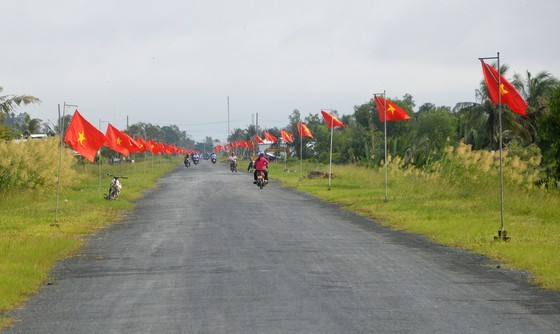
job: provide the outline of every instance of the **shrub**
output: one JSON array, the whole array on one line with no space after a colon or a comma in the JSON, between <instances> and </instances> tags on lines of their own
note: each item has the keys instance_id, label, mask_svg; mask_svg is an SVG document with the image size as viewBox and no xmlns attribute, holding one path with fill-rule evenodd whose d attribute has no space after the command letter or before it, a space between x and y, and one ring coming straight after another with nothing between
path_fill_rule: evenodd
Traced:
<instances>
[{"instance_id":1,"label":"shrub","mask_svg":"<svg viewBox=\"0 0 560 334\"><path fill-rule=\"evenodd\" d=\"M57 186L59 166L59 147L60 141L56 137L46 139L17 142L0 142L0 192L5 193L15 190L45 190L52 189ZM75 160L72 152L67 149L63 149L60 167L61 175L61 187L70 184L75 175L75 171L71 168Z\"/></svg>"},{"instance_id":2,"label":"shrub","mask_svg":"<svg viewBox=\"0 0 560 334\"><path fill-rule=\"evenodd\" d=\"M461 184L468 180L468 183L480 185L488 185L494 183L499 174L499 152L479 151L473 151L471 145L466 145L461 141L457 147L449 147L445 150L446 154L441 160L430 166L432 173L435 173L444 180L450 183L457 184ZM523 150L516 146L515 151L503 150L502 163L504 182L507 184L529 188L533 187L538 177L541 158L540 151L535 151L533 146Z\"/></svg>"}]
</instances>

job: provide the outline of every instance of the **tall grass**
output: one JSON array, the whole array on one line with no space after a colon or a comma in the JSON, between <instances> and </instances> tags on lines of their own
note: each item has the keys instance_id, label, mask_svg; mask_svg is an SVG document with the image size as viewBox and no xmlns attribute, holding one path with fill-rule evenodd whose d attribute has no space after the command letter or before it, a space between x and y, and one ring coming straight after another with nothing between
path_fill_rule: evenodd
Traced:
<instances>
[{"instance_id":1,"label":"tall grass","mask_svg":"<svg viewBox=\"0 0 560 334\"><path fill-rule=\"evenodd\" d=\"M503 263L502 267L524 270L530 273L534 282L544 288L560 290L560 192L535 187L532 181L536 179L538 159L524 161L517 156L505 154L504 163L505 188L504 193L504 227L512 238L510 242L495 242L494 237L500 227L500 188L496 157L490 153L474 152L467 146L449 149L447 157L428 171L406 167L400 159L393 159L388 165L388 202L385 201L385 169L381 167L370 169L349 165L333 165L333 177L330 191L326 179L300 179L299 163L290 164L289 169L295 169L296 173L284 173L284 166L273 165L270 176L281 180L287 186L311 193L325 200L337 203L348 209L370 217L392 227L424 235L438 243L470 250ZM304 164L304 176L311 170L328 171L328 166Z\"/></svg>"},{"instance_id":2,"label":"tall grass","mask_svg":"<svg viewBox=\"0 0 560 334\"><path fill-rule=\"evenodd\" d=\"M133 200L138 198L145 189L154 187L158 178L177 166L181 161L177 158L156 157L153 161L149 158L145 162L141 157L136 164L104 165L81 164L74 164L74 168L66 171L64 178L67 186L62 188L60 195L57 223L55 225L56 187L49 183L41 187L36 186L24 187L22 191L12 191L0 193L0 210L2 214L2 220L0 224L0 307L0 329L11 321L6 318L6 311L16 307L37 291L48 278L49 271L55 262L69 255L82 245L84 236L113 223L127 210L133 208ZM125 175L129 178L123 181L123 189L117 201L106 201L102 196L107 193L110 179L107 173ZM47 145L37 154L46 155L53 149ZM43 163L52 164L52 160L45 159ZM58 150L55 155L58 166ZM71 161L76 162L75 158L71 154ZM43 165L46 169L51 168Z\"/></svg>"},{"instance_id":3,"label":"tall grass","mask_svg":"<svg viewBox=\"0 0 560 334\"><path fill-rule=\"evenodd\" d=\"M23 142L6 142L0 141L0 193L6 193L15 190L22 191L20 190L32 189L36 191L50 190L57 186L59 166L59 139L54 137L49 139L39 140L31 140ZM66 186L75 175L74 171L71 169L74 159L73 154L68 150L64 149L60 158L61 164L62 186Z\"/></svg>"}]
</instances>

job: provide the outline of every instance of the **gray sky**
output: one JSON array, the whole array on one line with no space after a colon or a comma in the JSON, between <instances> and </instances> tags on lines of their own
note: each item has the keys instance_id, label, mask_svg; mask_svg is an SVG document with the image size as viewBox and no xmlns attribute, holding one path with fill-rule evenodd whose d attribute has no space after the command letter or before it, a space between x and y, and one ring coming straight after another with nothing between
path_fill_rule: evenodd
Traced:
<instances>
[{"instance_id":1,"label":"gray sky","mask_svg":"<svg viewBox=\"0 0 560 334\"><path fill-rule=\"evenodd\" d=\"M0 82L5 94L29 94L41 98L43 104L18 109L44 120L57 121L57 104L77 104L82 115L96 126L102 121L109 121L119 129L125 129L127 115L130 124L141 122L163 125L175 124L198 141L208 136L224 140L228 129L227 95L230 97L230 128L246 128L258 112L261 127L284 127L294 108L300 110L303 116L320 112L321 108L337 109L340 115L352 114L354 106L367 102L375 92L386 90L389 98L401 98L406 92L413 96L417 107L427 102L453 107L457 102L474 101L474 92L483 76L478 57L494 56L500 51L501 62L510 65L509 79L515 73L548 71L560 78L560 44L557 36L560 31L560 0L461 1L347 0L342 1L296 0L233 0L227 1L199 0L120 0L5 0L0 7L3 14L0 23L3 40L0 56ZM106 122L102 122L102 132L106 129Z\"/></svg>"}]
</instances>

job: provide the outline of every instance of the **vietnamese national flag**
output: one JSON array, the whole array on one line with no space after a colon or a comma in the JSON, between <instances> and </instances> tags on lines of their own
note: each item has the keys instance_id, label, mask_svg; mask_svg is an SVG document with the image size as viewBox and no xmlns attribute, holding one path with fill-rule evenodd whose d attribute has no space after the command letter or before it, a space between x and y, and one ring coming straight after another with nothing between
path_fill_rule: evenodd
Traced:
<instances>
[{"instance_id":1,"label":"vietnamese national flag","mask_svg":"<svg viewBox=\"0 0 560 334\"><path fill-rule=\"evenodd\" d=\"M132 147L127 135L113 126L109 123L105 136L106 138L104 145L109 148L125 156L128 156L134 148Z\"/></svg>"},{"instance_id":2,"label":"vietnamese national flag","mask_svg":"<svg viewBox=\"0 0 560 334\"><path fill-rule=\"evenodd\" d=\"M136 141L139 145L139 151L141 152L145 152L149 147L149 143L144 140L140 137L139 136L136 140Z\"/></svg>"},{"instance_id":3,"label":"vietnamese national flag","mask_svg":"<svg viewBox=\"0 0 560 334\"><path fill-rule=\"evenodd\" d=\"M388 100L382 98L378 96L375 96L374 99L376 105L379 113L379 117L381 122L385 122L385 114L387 117L387 121L411 120L406 111L392 102ZM385 106L386 105L387 109L385 112Z\"/></svg>"},{"instance_id":4,"label":"vietnamese national flag","mask_svg":"<svg viewBox=\"0 0 560 334\"><path fill-rule=\"evenodd\" d=\"M64 138L64 142L71 146L75 151L89 160L93 163L98 150L104 143L106 139L103 133L96 128L81 116L77 109L76 109L69 125L68 129Z\"/></svg>"},{"instance_id":5,"label":"vietnamese national flag","mask_svg":"<svg viewBox=\"0 0 560 334\"><path fill-rule=\"evenodd\" d=\"M125 132L121 132L124 134L125 138L125 143L128 145L129 149L129 153L133 153L132 154L139 152L144 152L142 151L141 150L141 144L135 140L126 133Z\"/></svg>"},{"instance_id":6,"label":"vietnamese national flag","mask_svg":"<svg viewBox=\"0 0 560 334\"><path fill-rule=\"evenodd\" d=\"M290 133L284 130L280 130L282 138L283 141L288 142L293 142L293 135Z\"/></svg>"},{"instance_id":7,"label":"vietnamese national flag","mask_svg":"<svg viewBox=\"0 0 560 334\"><path fill-rule=\"evenodd\" d=\"M345 127L345 125L339 120L326 111L325 110L321 110L321 112L325 120L325 122L329 128L336 127Z\"/></svg>"},{"instance_id":8,"label":"vietnamese national flag","mask_svg":"<svg viewBox=\"0 0 560 334\"><path fill-rule=\"evenodd\" d=\"M265 137L266 140L269 141L273 142L277 142L277 138L273 135L272 135L266 131L263 132L263 133Z\"/></svg>"},{"instance_id":9,"label":"vietnamese national flag","mask_svg":"<svg viewBox=\"0 0 560 334\"><path fill-rule=\"evenodd\" d=\"M264 140L259 136L255 134L254 137L258 144L259 143L264 143Z\"/></svg>"},{"instance_id":10,"label":"vietnamese national flag","mask_svg":"<svg viewBox=\"0 0 560 334\"><path fill-rule=\"evenodd\" d=\"M297 126L300 137L309 137L313 139L314 139L312 134L308 127L304 124L302 123L298 123Z\"/></svg>"},{"instance_id":11,"label":"vietnamese national flag","mask_svg":"<svg viewBox=\"0 0 560 334\"><path fill-rule=\"evenodd\" d=\"M149 141L149 148L150 152L155 155L159 155L161 152L161 150L159 144L151 139Z\"/></svg>"},{"instance_id":12,"label":"vietnamese national flag","mask_svg":"<svg viewBox=\"0 0 560 334\"><path fill-rule=\"evenodd\" d=\"M501 91L501 102L506 105L514 112L521 115L526 115L526 110L527 104L517 91L501 74L498 77L498 71L493 67L487 64L482 60L481 60L484 78L488 91L489 98L493 104L499 104L499 94ZM498 79L500 82L500 86L498 89Z\"/></svg>"}]
</instances>

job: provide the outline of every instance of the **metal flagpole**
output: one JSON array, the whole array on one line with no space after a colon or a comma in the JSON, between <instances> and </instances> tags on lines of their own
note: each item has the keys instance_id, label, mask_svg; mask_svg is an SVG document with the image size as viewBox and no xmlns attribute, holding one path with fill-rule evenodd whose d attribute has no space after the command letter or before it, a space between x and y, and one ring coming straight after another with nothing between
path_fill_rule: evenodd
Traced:
<instances>
[{"instance_id":1,"label":"metal flagpole","mask_svg":"<svg viewBox=\"0 0 560 334\"><path fill-rule=\"evenodd\" d=\"M302 153L302 131L300 130L301 126L299 126L300 123L301 125L301 122L299 122L298 125L298 132L300 137L300 178L303 179L303 170Z\"/></svg>"},{"instance_id":2,"label":"metal flagpole","mask_svg":"<svg viewBox=\"0 0 560 334\"><path fill-rule=\"evenodd\" d=\"M99 148L98 153L98 193L101 194L101 148ZM109 121L102 121L100 118L99 120L99 124L98 128L100 132L101 130L101 123L104 122L109 123Z\"/></svg>"},{"instance_id":3,"label":"metal flagpole","mask_svg":"<svg viewBox=\"0 0 560 334\"><path fill-rule=\"evenodd\" d=\"M384 112L384 151L385 183L385 202L389 201L388 200L388 168L387 157L388 159L387 150L387 117L386 110L386 92L384 89L383 93L374 93L374 97L378 95L383 95L384 103L384 108L383 106Z\"/></svg>"},{"instance_id":4,"label":"metal flagpole","mask_svg":"<svg viewBox=\"0 0 560 334\"><path fill-rule=\"evenodd\" d=\"M66 107L79 107L76 105L71 105L64 102L63 107L62 117L60 117L60 104L58 104L58 111L60 135L59 161L57 188L56 198L55 217L55 222L50 226L59 226L58 219L60 189L61 165L62 157L63 139L65 134L64 131L64 119L65 115Z\"/></svg>"},{"instance_id":5,"label":"metal flagpole","mask_svg":"<svg viewBox=\"0 0 560 334\"><path fill-rule=\"evenodd\" d=\"M502 125L502 91L501 84L500 61L500 55L498 51L496 57L489 57L479 58L479 60L492 59L497 59L497 71L498 75L497 78L493 78L497 81L498 89L498 96L499 130L499 163L500 185L500 230L498 230L498 236L494 236L494 240L500 240L507 241L511 238L507 235L507 231L504 229L504 193L503 170L503 148Z\"/></svg>"},{"instance_id":6,"label":"metal flagpole","mask_svg":"<svg viewBox=\"0 0 560 334\"><path fill-rule=\"evenodd\" d=\"M329 177L328 186L328 190L331 190L331 185L332 165L332 158L333 140L334 120L335 119L331 117L331 123L330 127L331 129L330 148L329 170ZM321 109L324 110L329 110L329 112L332 112L332 109Z\"/></svg>"}]
</instances>

